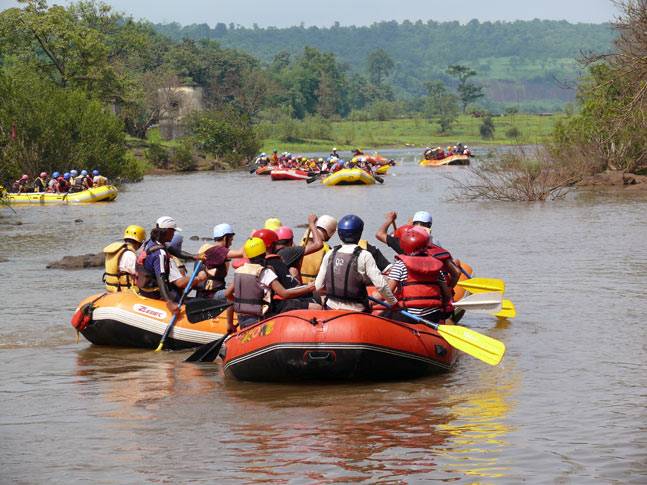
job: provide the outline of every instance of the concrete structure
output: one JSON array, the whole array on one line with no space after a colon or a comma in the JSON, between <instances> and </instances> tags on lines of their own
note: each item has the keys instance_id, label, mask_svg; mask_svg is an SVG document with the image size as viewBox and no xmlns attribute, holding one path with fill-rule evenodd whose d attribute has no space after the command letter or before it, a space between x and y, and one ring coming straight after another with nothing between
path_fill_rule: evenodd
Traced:
<instances>
[{"instance_id":1,"label":"concrete structure","mask_svg":"<svg viewBox=\"0 0 647 485\"><path fill-rule=\"evenodd\" d=\"M158 90L158 96L160 96L161 105L165 107L160 116L160 134L163 140L172 140L183 136L187 134L186 125L186 117L191 113L195 111L200 111L204 109L203 96L203 88L190 86L183 86L172 88L163 88Z\"/></svg>"}]
</instances>

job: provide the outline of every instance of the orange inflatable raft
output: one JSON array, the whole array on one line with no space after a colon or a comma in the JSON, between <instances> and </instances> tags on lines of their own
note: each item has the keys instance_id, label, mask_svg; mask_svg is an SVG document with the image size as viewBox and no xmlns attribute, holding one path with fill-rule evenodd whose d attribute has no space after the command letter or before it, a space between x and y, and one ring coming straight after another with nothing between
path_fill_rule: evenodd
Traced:
<instances>
[{"instance_id":1,"label":"orange inflatable raft","mask_svg":"<svg viewBox=\"0 0 647 485\"><path fill-rule=\"evenodd\" d=\"M399 322L370 314L351 311L325 311L295 310L275 316L239 331L226 340L225 372L240 380L250 381L341 380L383 380L406 379L446 371L452 368L457 358L457 352L434 330L424 325Z\"/></svg>"},{"instance_id":2,"label":"orange inflatable raft","mask_svg":"<svg viewBox=\"0 0 647 485\"><path fill-rule=\"evenodd\" d=\"M80 303L77 311L86 304L91 304L87 326L76 327L87 340L96 345L102 345L153 349L157 347L163 334L171 320L172 314L163 301L143 297L131 291L125 291L90 296ZM165 343L165 348L175 350L195 347L215 340L223 336L227 327L224 314L193 323L187 315L187 308L185 304L182 308L176 323Z\"/></svg>"}]
</instances>

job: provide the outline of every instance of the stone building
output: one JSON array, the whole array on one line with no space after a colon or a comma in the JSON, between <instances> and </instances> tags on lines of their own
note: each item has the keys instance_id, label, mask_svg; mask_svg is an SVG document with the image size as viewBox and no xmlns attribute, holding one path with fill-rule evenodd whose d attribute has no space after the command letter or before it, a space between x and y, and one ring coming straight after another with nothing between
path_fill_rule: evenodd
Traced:
<instances>
[{"instance_id":1,"label":"stone building","mask_svg":"<svg viewBox=\"0 0 647 485\"><path fill-rule=\"evenodd\" d=\"M161 112L159 125L161 138L165 140L172 140L186 135L186 118L191 112L204 110L203 97L203 87L181 86L172 88L164 88L157 90L162 106L167 107Z\"/></svg>"}]
</instances>

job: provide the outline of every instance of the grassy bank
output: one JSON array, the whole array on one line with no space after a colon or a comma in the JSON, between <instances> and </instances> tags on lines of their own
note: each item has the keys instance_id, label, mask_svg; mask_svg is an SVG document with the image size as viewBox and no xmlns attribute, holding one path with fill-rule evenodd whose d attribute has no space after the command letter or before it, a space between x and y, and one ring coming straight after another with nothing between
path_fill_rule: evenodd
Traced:
<instances>
[{"instance_id":1,"label":"grassy bank","mask_svg":"<svg viewBox=\"0 0 647 485\"><path fill-rule=\"evenodd\" d=\"M274 149L296 153L319 151L328 152L334 145L340 150L347 150L358 147L365 149L391 147L420 147L454 144L459 141L471 145L538 144L548 141L552 133L556 121L565 115L557 115L545 116L524 114L500 116L493 118L495 128L494 137L489 140L482 139L478 129L484 120L468 116L461 116L448 134L440 135L436 124L422 119L404 119L384 121L347 121L329 122L321 120L314 122L290 120L290 129L286 131L285 126L264 126L263 130L268 136L263 141L261 151L270 152ZM171 152L181 144L178 140L165 141L161 139L158 128L154 128L148 131L147 141L128 137L129 151L138 159L145 159L146 150L152 142ZM201 153L194 153L197 169L227 168L212 157ZM508 136L511 128L516 128L519 134L516 138ZM315 136L307 136L312 132ZM289 137L291 141L283 141ZM282 132L283 136L277 136Z\"/></svg>"},{"instance_id":2,"label":"grassy bank","mask_svg":"<svg viewBox=\"0 0 647 485\"><path fill-rule=\"evenodd\" d=\"M493 118L495 128L494 139L484 140L480 137L479 128L484 120L468 116L461 116L448 134L439 135L437 124L421 119L406 119L383 121L342 121L330 123L330 133L324 138L306 138L285 142L276 137L270 137L263 140L262 151L269 152L276 147L280 151L300 152L315 151L328 151L333 145L342 150L358 147L364 148L381 147L398 147L411 146L420 147L453 144L460 141L469 145L497 144L537 144L545 142L549 139L556 121L564 116L559 114L547 116L524 114L513 114ZM514 127L521 133L517 138L511 137L505 133Z\"/></svg>"}]
</instances>

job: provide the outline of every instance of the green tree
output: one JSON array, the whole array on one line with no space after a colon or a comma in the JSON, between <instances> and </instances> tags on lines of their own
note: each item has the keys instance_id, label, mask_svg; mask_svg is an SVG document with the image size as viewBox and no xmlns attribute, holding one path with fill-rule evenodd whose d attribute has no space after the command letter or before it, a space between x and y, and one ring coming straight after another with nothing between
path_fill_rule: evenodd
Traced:
<instances>
[{"instance_id":1,"label":"green tree","mask_svg":"<svg viewBox=\"0 0 647 485\"><path fill-rule=\"evenodd\" d=\"M194 140L198 148L228 162L240 163L250 160L260 150L260 142L256 133L251 124L248 116L233 109L229 108L221 110L212 110L196 113L190 119L189 126Z\"/></svg>"},{"instance_id":2,"label":"green tree","mask_svg":"<svg viewBox=\"0 0 647 485\"><path fill-rule=\"evenodd\" d=\"M458 85L457 89L458 95L461 101L463 114L465 112L468 104L476 101L484 96L483 91L482 93L483 88L469 81L471 77L476 76L477 72L467 66L459 65L450 65L447 70L447 73L458 80Z\"/></svg>"},{"instance_id":3,"label":"green tree","mask_svg":"<svg viewBox=\"0 0 647 485\"><path fill-rule=\"evenodd\" d=\"M86 93L79 89L63 88L51 81L42 79L34 72L23 68L19 70L0 69L0 130L0 166L4 167L3 178L16 176L22 173L34 174L44 170L49 171L76 168L98 169L110 177L131 177L125 157L126 149L122 123L97 100L88 99Z\"/></svg>"},{"instance_id":4,"label":"green tree","mask_svg":"<svg viewBox=\"0 0 647 485\"><path fill-rule=\"evenodd\" d=\"M383 81L390 75L394 68L394 63L390 56L387 54L385 50L380 48L370 53L367 60L369 77L370 81L374 84L378 86L382 85Z\"/></svg>"},{"instance_id":5,"label":"green tree","mask_svg":"<svg viewBox=\"0 0 647 485\"><path fill-rule=\"evenodd\" d=\"M495 129L494 123L491 116L487 115L483 120L483 121L479 128L481 138L486 139L493 139L494 135Z\"/></svg>"},{"instance_id":6,"label":"green tree","mask_svg":"<svg viewBox=\"0 0 647 485\"><path fill-rule=\"evenodd\" d=\"M456 96L448 91L445 85L440 81L429 81L426 85L428 93L425 103L424 113L428 119L437 121L440 127L441 133L447 133L458 118L459 112L458 100Z\"/></svg>"}]
</instances>

